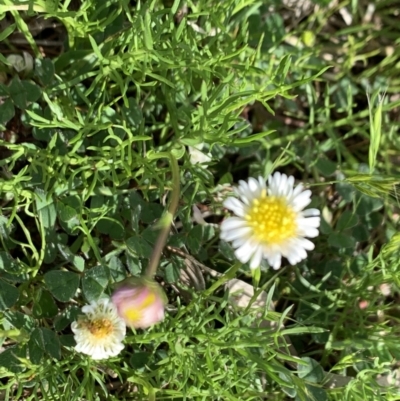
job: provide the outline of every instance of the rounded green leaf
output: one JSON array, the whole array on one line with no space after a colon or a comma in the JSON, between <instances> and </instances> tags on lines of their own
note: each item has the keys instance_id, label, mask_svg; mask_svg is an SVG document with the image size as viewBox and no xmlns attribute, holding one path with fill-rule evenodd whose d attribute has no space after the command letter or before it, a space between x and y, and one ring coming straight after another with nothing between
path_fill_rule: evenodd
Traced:
<instances>
[{"instance_id":1,"label":"rounded green leaf","mask_svg":"<svg viewBox=\"0 0 400 401\"><path fill-rule=\"evenodd\" d=\"M17 264L14 260L7 252L1 251L0 254L0 271L5 271L9 273L14 274L18 273L18 266Z\"/></svg>"},{"instance_id":2,"label":"rounded green leaf","mask_svg":"<svg viewBox=\"0 0 400 401\"><path fill-rule=\"evenodd\" d=\"M79 308L75 306L70 306L59 314L54 320L54 326L55 330L60 331L64 330L70 324L77 319L77 318L81 313Z\"/></svg>"},{"instance_id":3,"label":"rounded green leaf","mask_svg":"<svg viewBox=\"0 0 400 401\"><path fill-rule=\"evenodd\" d=\"M121 281L126 278L127 273L124 265L120 259L116 256L112 256L108 261L108 265L111 277L115 283Z\"/></svg>"},{"instance_id":4,"label":"rounded green leaf","mask_svg":"<svg viewBox=\"0 0 400 401\"><path fill-rule=\"evenodd\" d=\"M336 163L333 162L325 158L319 158L316 164L317 169L325 176L329 176L333 174L335 171L337 167Z\"/></svg>"},{"instance_id":5,"label":"rounded green leaf","mask_svg":"<svg viewBox=\"0 0 400 401\"><path fill-rule=\"evenodd\" d=\"M13 373L21 373L24 369L19 358L26 358L26 347L18 345L6 349L5 351L0 353L0 367L2 367Z\"/></svg>"},{"instance_id":6,"label":"rounded green leaf","mask_svg":"<svg viewBox=\"0 0 400 401\"><path fill-rule=\"evenodd\" d=\"M54 74L55 72L55 68L53 63L51 59L48 58L40 59L37 58L35 61L35 73L40 79L44 85L46 85L50 84L53 79Z\"/></svg>"},{"instance_id":7,"label":"rounded green leaf","mask_svg":"<svg viewBox=\"0 0 400 401\"><path fill-rule=\"evenodd\" d=\"M60 343L56 334L56 333L49 329L42 327L35 329L32 333L29 343L29 347L30 355L33 350L35 357L39 357L39 350L43 353L47 354L51 357L56 359L60 359L61 355Z\"/></svg>"},{"instance_id":8,"label":"rounded green leaf","mask_svg":"<svg viewBox=\"0 0 400 401\"><path fill-rule=\"evenodd\" d=\"M12 100L15 105L16 106L21 109L26 109L28 101L28 97L25 89L21 82L21 81L18 76L15 76L12 80L9 86L9 93Z\"/></svg>"},{"instance_id":9,"label":"rounded green leaf","mask_svg":"<svg viewBox=\"0 0 400 401\"><path fill-rule=\"evenodd\" d=\"M325 374L322 368L317 361L311 358L307 357L302 357L301 360L307 364L298 364L298 376L308 381L313 383L317 383L321 382L324 378Z\"/></svg>"},{"instance_id":10,"label":"rounded green leaf","mask_svg":"<svg viewBox=\"0 0 400 401\"><path fill-rule=\"evenodd\" d=\"M2 311L11 307L17 302L19 296L19 292L16 287L7 283L6 281L0 279L0 311Z\"/></svg>"},{"instance_id":11,"label":"rounded green leaf","mask_svg":"<svg viewBox=\"0 0 400 401\"><path fill-rule=\"evenodd\" d=\"M114 218L106 217L101 219L100 219L96 225L96 227L101 233L109 235L112 239L120 240L124 238L124 228L120 221Z\"/></svg>"},{"instance_id":12,"label":"rounded green leaf","mask_svg":"<svg viewBox=\"0 0 400 401\"><path fill-rule=\"evenodd\" d=\"M41 90L35 83L28 81L23 80L21 83L26 93L27 99L27 101L31 103L36 101L40 98L42 93Z\"/></svg>"},{"instance_id":13,"label":"rounded green leaf","mask_svg":"<svg viewBox=\"0 0 400 401\"><path fill-rule=\"evenodd\" d=\"M57 210L59 218L64 222L67 222L77 217L77 213L76 209L60 201L58 201L56 205Z\"/></svg>"},{"instance_id":14,"label":"rounded green leaf","mask_svg":"<svg viewBox=\"0 0 400 401\"><path fill-rule=\"evenodd\" d=\"M151 356L152 355L148 352L137 352L132 355L132 356L129 361L131 366L135 369L140 369L146 366Z\"/></svg>"},{"instance_id":15,"label":"rounded green leaf","mask_svg":"<svg viewBox=\"0 0 400 401\"><path fill-rule=\"evenodd\" d=\"M358 222L358 218L355 214L350 211L346 210L341 215L337 223L337 229L341 231L355 226Z\"/></svg>"},{"instance_id":16,"label":"rounded green leaf","mask_svg":"<svg viewBox=\"0 0 400 401\"><path fill-rule=\"evenodd\" d=\"M354 247L356 242L354 238L343 233L331 233L328 238L328 240L329 244L333 247L340 248L350 248Z\"/></svg>"},{"instance_id":17,"label":"rounded green leaf","mask_svg":"<svg viewBox=\"0 0 400 401\"><path fill-rule=\"evenodd\" d=\"M52 296L48 291L44 290L40 290L32 309L32 313L35 318L51 318L55 316L58 312L58 308Z\"/></svg>"},{"instance_id":18,"label":"rounded green leaf","mask_svg":"<svg viewBox=\"0 0 400 401\"><path fill-rule=\"evenodd\" d=\"M84 276L82 280L82 289L84 294L86 298L89 302L99 299L104 290L107 286L109 282L109 272L107 267L102 265L93 267L92 269L86 271Z\"/></svg>"},{"instance_id":19,"label":"rounded green leaf","mask_svg":"<svg viewBox=\"0 0 400 401\"><path fill-rule=\"evenodd\" d=\"M77 290L79 285L79 275L75 273L66 271L60 271L52 270L54 271L47 272L44 276L45 283L48 289L56 299L62 302L67 302L73 297Z\"/></svg>"},{"instance_id":20,"label":"rounded green leaf","mask_svg":"<svg viewBox=\"0 0 400 401\"><path fill-rule=\"evenodd\" d=\"M152 252L152 248L148 242L143 238L138 236L133 236L126 240L127 249L131 254L132 256L142 258L150 258Z\"/></svg>"},{"instance_id":21,"label":"rounded green leaf","mask_svg":"<svg viewBox=\"0 0 400 401\"><path fill-rule=\"evenodd\" d=\"M10 99L6 99L1 105L0 103L0 124L4 125L14 117L15 113L15 109L13 103Z\"/></svg>"}]
</instances>

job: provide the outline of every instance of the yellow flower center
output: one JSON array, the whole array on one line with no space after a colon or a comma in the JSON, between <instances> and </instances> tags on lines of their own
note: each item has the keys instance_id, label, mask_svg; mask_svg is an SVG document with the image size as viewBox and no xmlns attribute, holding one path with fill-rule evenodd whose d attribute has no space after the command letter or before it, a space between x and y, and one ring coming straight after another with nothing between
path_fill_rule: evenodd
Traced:
<instances>
[{"instance_id":1,"label":"yellow flower center","mask_svg":"<svg viewBox=\"0 0 400 401\"><path fill-rule=\"evenodd\" d=\"M142 301L141 304L134 304L127 307L124 312L125 316L125 319L129 321L131 323L130 324L134 325L138 324L143 317L144 311L147 308L153 304L156 300L156 296L153 292L149 292Z\"/></svg>"},{"instance_id":2,"label":"yellow flower center","mask_svg":"<svg viewBox=\"0 0 400 401\"><path fill-rule=\"evenodd\" d=\"M263 190L260 198L254 199L245 218L249 225L253 230L253 234L256 240L263 243L272 244L280 244L295 235L297 229L296 218L296 213L292 208L288 206L285 198L273 196L267 196L266 190Z\"/></svg>"},{"instance_id":3,"label":"yellow flower center","mask_svg":"<svg viewBox=\"0 0 400 401\"><path fill-rule=\"evenodd\" d=\"M133 325L135 325L142 319L143 315L143 311L142 309L130 308L125 311L125 317L128 322Z\"/></svg>"},{"instance_id":4,"label":"yellow flower center","mask_svg":"<svg viewBox=\"0 0 400 401\"><path fill-rule=\"evenodd\" d=\"M87 322L87 326L92 335L98 339L103 338L109 335L113 332L113 325L111 321L103 318L104 319L98 319Z\"/></svg>"}]
</instances>

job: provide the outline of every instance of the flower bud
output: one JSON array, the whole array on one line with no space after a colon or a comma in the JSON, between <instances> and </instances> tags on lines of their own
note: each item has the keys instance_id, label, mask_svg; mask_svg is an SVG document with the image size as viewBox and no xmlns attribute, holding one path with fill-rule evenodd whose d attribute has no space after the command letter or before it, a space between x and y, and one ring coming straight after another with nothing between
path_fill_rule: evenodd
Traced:
<instances>
[{"instance_id":1,"label":"flower bud","mask_svg":"<svg viewBox=\"0 0 400 401\"><path fill-rule=\"evenodd\" d=\"M22 56L18 54L10 54L7 58L7 60L11 65L18 73L21 72L29 73L33 70L34 62L32 56L28 53L24 51Z\"/></svg>"},{"instance_id":2,"label":"flower bud","mask_svg":"<svg viewBox=\"0 0 400 401\"><path fill-rule=\"evenodd\" d=\"M161 287L155 281L145 278L130 278L120 283L112 296L112 301L116 307L119 315L125 322L127 326L135 328L147 328L164 319L164 307L166 303L166 297Z\"/></svg>"}]
</instances>

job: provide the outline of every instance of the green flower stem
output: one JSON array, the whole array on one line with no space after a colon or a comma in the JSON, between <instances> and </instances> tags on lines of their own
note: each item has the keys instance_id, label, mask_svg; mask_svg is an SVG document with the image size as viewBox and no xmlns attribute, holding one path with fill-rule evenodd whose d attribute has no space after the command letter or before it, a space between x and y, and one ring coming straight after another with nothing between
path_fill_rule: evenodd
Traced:
<instances>
[{"instance_id":1,"label":"green flower stem","mask_svg":"<svg viewBox=\"0 0 400 401\"><path fill-rule=\"evenodd\" d=\"M167 158L170 160L172 175L173 186L172 187L172 194L168 212L164 215L160 221L161 231L152 252L148 266L145 273L145 277L151 279L155 276L162 252L167 240L174 215L178 206L180 193L180 180L178 163L175 157L170 152L165 152L148 156L152 159Z\"/></svg>"}]
</instances>

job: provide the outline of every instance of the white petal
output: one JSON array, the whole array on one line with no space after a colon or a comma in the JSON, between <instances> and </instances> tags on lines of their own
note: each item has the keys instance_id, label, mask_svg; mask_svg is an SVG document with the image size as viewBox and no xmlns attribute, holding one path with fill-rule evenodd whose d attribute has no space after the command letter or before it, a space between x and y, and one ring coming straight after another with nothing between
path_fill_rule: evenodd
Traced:
<instances>
[{"instance_id":1,"label":"white petal","mask_svg":"<svg viewBox=\"0 0 400 401\"><path fill-rule=\"evenodd\" d=\"M250 227L238 227L240 228L232 229L228 229L224 228L224 232L222 233L221 231L221 236L219 237L225 241L232 241L236 240L240 238L248 239L250 234L252 233L252 228Z\"/></svg>"},{"instance_id":2,"label":"white petal","mask_svg":"<svg viewBox=\"0 0 400 401\"><path fill-rule=\"evenodd\" d=\"M314 249L315 248L315 244L307 239L305 238L300 238L298 239L297 240L298 246L302 247L306 250L310 251Z\"/></svg>"},{"instance_id":3,"label":"white petal","mask_svg":"<svg viewBox=\"0 0 400 401\"><path fill-rule=\"evenodd\" d=\"M310 238L314 238L318 236L319 234L319 233L318 229L311 227L305 227L298 231L300 231L300 235L302 235Z\"/></svg>"},{"instance_id":4,"label":"white petal","mask_svg":"<svg viewBox=\"0 0 400 401\"><path fill-rule=\"evenodd\" d=\"M297 212L303 210L310 202L311 204L311 191L309 190L305 190L300 194L295 197L291 203L292 204L292 208Z\"/></svg>"},{"instance_id":5,"label":"white petal","mask_svg":"<svg viewBox=\"0 0 400 401\"><path fill-rule=\"evenodd\" d=\"M239 228L245 227L247 224L246 220L240 217L227 217L221 224L221 230L226 230L230 231L231 230L235 230Z\"/></svg>"},{"instance_id":6,"label":"white petal","mask_svg":"<svg viewBox=\"0 0 400 401\"><path fill-rule=\"evenodd\" d=\"M263 247L259 246L251 258L250 263L250 269L255 269L259 267L262 260L263 252L262 253L262 248Z\"/></svg>"},{"instance_id":7,"label":"white petal","mask_svg":"<svg viewBox=\"0 0 400 401\"><path fill-rule=\"evenodd\" d=\"M278 253L276 253L272 255L272 256L268 261L272 268L275 270L279 269L281 265L281 255Z\"/></svg>"},{"instance_id":8,"label":"white petal","mask_svg":"<svg viewBox=\"0 0 400 401\"><path fill-rule=\"evenodd\" d=\"M243 263L247 263L250 259L254 252L256 248L256 245L250 240L248 240L247 242L240 247L235 251L235 254L239 261Z\"/></svg>"},{"instance_id":9,"label":"white petal","mask_svg":"<svg viewBox=\"0 0 400 401\"><path fill-rule=\"evenodd\" d=\"M243 237L245 236L238 238L232 241L232 246L234 249L238 248L244 244L249 238L250 237Z\"/></svg>"},{"instance_id":10,"label":"white petal","mask_svg":"<svg viewBox=\"0 0 400 401\"><path fill-rule=\"evenodd\" d=\"M225 200L223 204L225 208L226 208L233 211L237 216L243 217L245 213L244 212L244 207L243 203L238 200L238 199L231 197Z\"/></svg>"},{"instance_id":11,"label":"white petal","mask_svg":"<svg viewBox=\"0 0 400 401\"><path fill-rule=\"evenodd\" d=\"M306 218L299 218L297 219L297 223L298 227L302 228L303 227L311 227L318 228L320 224L320 217L308 217Z\"/></svg>"},{"instance_id":12,"label":"white petal","mask_svg":"<svg viewBox=\"0 0 400 401\"><path fill-rule=\"evenodd\" d=\"M303 211L302 213L304 217L309 217L320 216L320 212L319 210L314 208L310 208Z\"/></svg>"}]
</instances>

